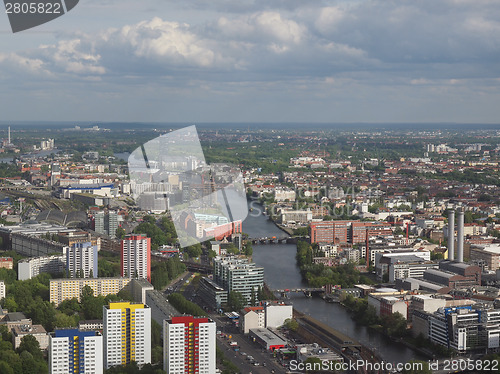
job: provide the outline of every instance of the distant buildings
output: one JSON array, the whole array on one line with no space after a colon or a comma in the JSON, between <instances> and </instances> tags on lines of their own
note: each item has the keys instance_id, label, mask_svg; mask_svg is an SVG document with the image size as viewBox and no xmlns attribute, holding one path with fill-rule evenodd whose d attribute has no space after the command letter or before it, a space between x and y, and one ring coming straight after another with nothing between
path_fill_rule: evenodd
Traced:
<instances>
[{"instance_id":1,"label":"distant buildings","mask_svg":"<svg viewBox=\"0 0 500 374\"><path fill-rule=\"evenodd\" d=\"M87 286L91 287L94 293L94 296L101 295L105 296L109 294L116 294L123 289L128 286L131 280L130 278L72 278L68 279L53 279L49 281L50 295L50 302L53 302L57 307L62 301L74 298L80 299L81 294L83 287Z\"/></svg>"},{"instance_id":2,"label":"distant buildings","mask_svg":"<svg viewBox=\"0 0 500 374\"><path fill-rule=\"evenodd\" d=\"M103 307L104 328L103 332L104 338L104 361L106 369L114 366L125 365L134 360L140 366L151 362L151 309L146 305L141 303L119 302L112 302L107 306Z\"/></svg>"},{"instance_id":3,"label":"distant buildings","mask_svg":"<svg viewBox=\"0 0 500 374\"><path fill-rule=\"evenodd\" d=\"M294 223L306 224L312 221L313 217L313 212L309 209L305 210L281 210L281 220L283 224L296 224Z\"/></svg>"},{"instance_id":4,"label":"distant buildings","mask_svg":"<svg viewBox=\"0 0 500 374\"><path fill-rule=\"evenodd\" d=\"M116 236L116 232L119 226L118 223L118 213L113 211L109 211L105 212L101 211L94 214L94 230L99 233L107 235L113 238Z\"/></svg>"},{"instance_id":5,"label":"distant buildings","mask_svg":"<svg viewBox=\"0 0 500 374\"><path fill-rule=\"evenodd\" d=\"M37 276L42 273L57 274L62 274L65 268L65 256L45 256L43 257L38 257L23 259L18 262L18 280L25 280L30 279Z\"/></svg>"},{"instance_id":6,"label":"distant buildings","mask_svg":"<svg viewBox=\"0 0 500 374\"><path fill-rule=\"evenodd\" d=\"M13 269L13 258L9 257L0 257L0 268Z\"/></svg>"},{"instance_id":7,"label":"distant buildings","mask_svg":"<svg viewBox=\"0 0 500 374\"><path fill-rule=\"evenodd\" d=\"M55 143L54 139L50 139L46 140L42 140L40 144L40 149L43 150L50 150L54 149L55 145Z\"/></svg>"},{"instance_id":8,"label":"distant buildings","mask_svg":"<svg viewBox=\"0 0 500 374\"><path fill-rule=\"evenodd\" d=\"M385 236L391 236L393 233L390 224L386 222L374 222L344 221L340 220L338 221L329 221L315 222L311 223L310 228L311 243L321 243L328 244L332 243L337 244L344 244L349 243L354 244L366 242L367 234L368 237Z\"/></svg>"},{"instance_id":9,"label":"distant buildings","mask_svg":"<svg viewBox=\"0 0 500 374\"><path fill-rule=\"evenodd\" d=\"M49 372L52 374L81 374L86 373L99 374L103 373L103 336L93 331L81 331L77 329L61 329L49 334Z\"/></svg>"},{"instance_id":10,"label":"distant buildings","mask_svg":"<svg viewBox=\"0 0 500 374\"><path fill-rule=\"evenodd\" d=\"M151 282L151 239L144 236L135 234L126 236L121 242L122 246L121 251L121 273L122 277L135 278L143 278Z\"/></svg>"},{"instance_id":11,"label":"distant buildings","mask_svg":"<svg viewBox=\"0 0 500 374\"><path fill-rule=\"evenodd\" d=\"M69 248L65 248L65 259L66 267L69 277L96 278L98 275L98 251L97 246L89 242L84 242L80 243L75 243Z\"/></svg>"},{"instance_id":12,"label":"distant buildings","mask_svg":"<svg viewBox=\"0 0 500 374\"><path fill-rule=\"evenodd\" d=\"M215 322L207 318L200 318L189 316L183 316L181 317L174 317L169 320L164 320L163 327L164 355L164 370L169 374L183 374L188 373L211 374L216 373L216 326Z\"/></svg>"},{"instance_id":13,"label":"distant buildings","mask_svg":"<svg viewBox=\"0 0 500 374\"><path fill-rule=\"evenodd\" d=\"M487 245L479 246L481 245L471 246L470 251L470 260L474 262L478 262L483 261L487 264L488 270L495 271L500 268L500 245L496 244L490 244L492 245Z\"/></svg>"}]
</instances>

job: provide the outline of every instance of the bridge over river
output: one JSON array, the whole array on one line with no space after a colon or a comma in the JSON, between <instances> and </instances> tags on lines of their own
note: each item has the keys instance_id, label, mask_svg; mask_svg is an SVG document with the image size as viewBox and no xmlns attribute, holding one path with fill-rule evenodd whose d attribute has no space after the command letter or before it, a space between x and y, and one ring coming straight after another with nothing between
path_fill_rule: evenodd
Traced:
<instances>
[{"instance_id":1,"label":"bridge over river","mask_svg":"<svg viewBox=\"0 0 500 374\"><path fill-rule=\"evenodd\" d=\"M311 297L313 293L321 293L325 292L325 291L324 287L319 288L303 287L299 287L301 288L281 289L272 289L271 291L276 293L280 293L282 297L288 297L290 293L304 293L307 297Z\"/></svg>"},{"instance_id":2,"label":"bridge over river","mask_svg":"<svg viewBox=\"0 0 500 374\"><path fill-rule=\"evenodd\" d=\"M251 241L252 244L296 244L298 239L300 238L296 237L261 237L259 238L248 238L248 241Z\"/></svg>"}]
</instances>

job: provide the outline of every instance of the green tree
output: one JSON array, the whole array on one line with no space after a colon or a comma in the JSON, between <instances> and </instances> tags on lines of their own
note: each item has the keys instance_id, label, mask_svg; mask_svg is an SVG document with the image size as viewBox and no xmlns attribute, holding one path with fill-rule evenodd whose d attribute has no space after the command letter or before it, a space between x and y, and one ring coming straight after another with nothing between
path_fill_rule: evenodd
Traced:
<instances>
[{"instance_id":1,"label":"green tree","mask_svg":"<svg viewBox=\"0 0 500 374\"><path fill-rule=\"evenodd\" d=\"M244 254L247 256L252 256L253 254L253 248L251 242L249 242L251 241L247 242L244 248Z\"/></svg>"},{"instance_id":2,"label":"green tree","mask_svg":"<svg viewBox=\"0 0 500 374\"><path fill-rule=\"evenodd\" d=\"M294 319L286 319L284 322L284 326L289 330L294 331L294 332L298 330L299 326L298 322Z\"/></svg>"},{"instance_id":3,"label":"green tree","mask_svg":"<svg viewBox=\"0 0 500 374\"><path fill-rule=\"evenodd\" d=\"M123 239L125 237L126 233L126 232L122 227L118 227L115 234L117 239Z\"/></svg>"},{"instance_id":4,"label":"green tree","mask_svg":"<svg viewBox=\"0 0 500 374\"><path fill-rule=\"evenodd\" d=\"M29 352L34 358L38 359L42 359L43 358L43 354L40 348L39 342L37 340L33 335L25 335L21 340L20 344L17 350L19 354L25 351Z\"/></svg>"},{"instance_id":5,"label":"green tree","mask_svg":"<svg viewBox=\"0 0 500 374\"><path fill-rule=\"evenodd\" d=\"M201 256L202 252L201 244L199 243L197 243L197 244L186 247L184 251L190 258L196 258L200 256Z\"/></svg>"},{"instance_id":6,"label":"green tree","mask_svg":"<svg viewBox=\"0 0 500 374\"><path fill-rule=\"evenodd\" d=\"M9 363L8 363L4 361L0 361L0 373L5 374L16 374L12 368L10 367Z\"/></svg>"},{"instance_id":7,"label":"green tree","mask_svg":"<svg viewBox=\"0 0 500 374\"><path fill-rule=\"evenodd\" d=\"M27 351L23 351L22 353L21 351L20 357L22 364L22 370L23 374L38 374L37 367L37 363L35 359L31 353Z\"/></svg>"},{"instance_id":8,"label":"green tree","mask_svg":"<svg viewBox=\"0 0 500 374\"><path fill-rule=\"evenodd\" d=\"M228 306L230 310L235 311L239 311L244 308L247 304L247 301L245 297L239 292L235 291L231 291L229 294L228 299Z\"/></svg>"}]
</instances>

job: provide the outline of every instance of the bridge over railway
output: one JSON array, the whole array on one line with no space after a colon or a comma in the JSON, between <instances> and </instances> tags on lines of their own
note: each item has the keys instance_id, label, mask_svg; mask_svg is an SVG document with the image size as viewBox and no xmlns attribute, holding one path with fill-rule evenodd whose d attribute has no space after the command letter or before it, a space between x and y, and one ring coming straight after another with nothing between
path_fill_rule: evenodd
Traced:
<instances>
[{"instance_id":1,"label":"bridge over railway","mask_svg":"<svg viewBox=\"0 0 500 374\"><path fill-rule=\"evenodd\" d=\"M213 267L209 265L205 264L196 263L191 261L181 261L186 267L187 270L192 272L196 272L204 274L211 274L213 271ZM154 255L153 253L151 256L154 260L161 261L165 261L169 259L169 257Z\"/></svg>"}]
</instances>

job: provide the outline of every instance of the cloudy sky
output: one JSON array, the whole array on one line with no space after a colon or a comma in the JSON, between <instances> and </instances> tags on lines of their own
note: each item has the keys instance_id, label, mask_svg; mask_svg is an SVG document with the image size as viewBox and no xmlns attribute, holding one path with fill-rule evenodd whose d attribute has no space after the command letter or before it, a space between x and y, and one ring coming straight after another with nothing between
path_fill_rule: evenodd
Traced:
<instances>
[{"instance_id":1,"label":"cloudy sky","mask_svg":"<svg viewBox=\"0 0 500 374\"><path fill-rule=\"evenodd\" d=\"M0 121L49 120L62 121L254 122L441 122L500 123L500 0L351 0L347 1L293 0L175 0L80 0L80 4L65 16L29 31L12 34L6 14L0 14Z\"/></svg>"}]
</instances>

